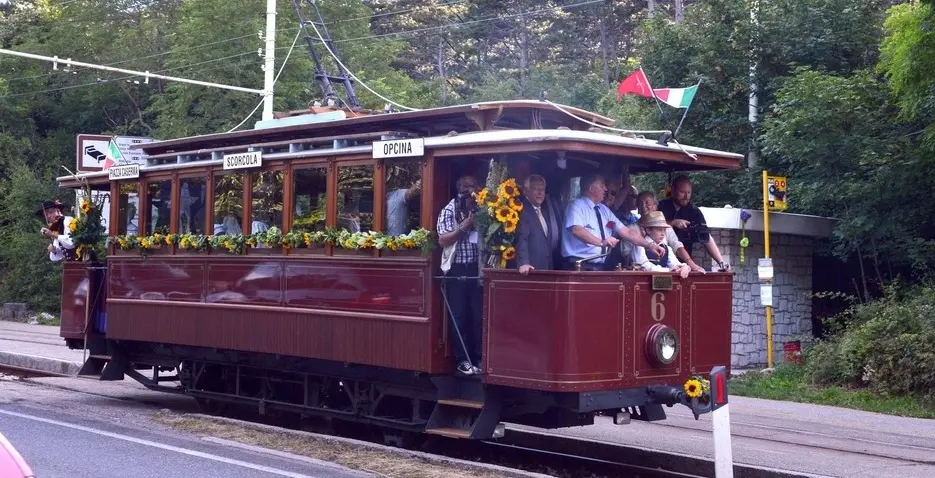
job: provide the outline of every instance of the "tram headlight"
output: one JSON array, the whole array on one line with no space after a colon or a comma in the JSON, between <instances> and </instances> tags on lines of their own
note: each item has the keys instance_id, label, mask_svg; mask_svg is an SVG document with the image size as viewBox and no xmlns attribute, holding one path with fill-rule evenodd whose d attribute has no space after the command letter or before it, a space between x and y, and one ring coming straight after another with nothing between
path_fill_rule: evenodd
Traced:
<instances>
[{"instance_id":1,"label":"tram headlight","mask_svg":"<svg viewBox=\"0 0 935 478\"><path fill-rule=\"evenodd\" d=\"M649 360L657 365L668 365L673 363L678 356L679 348L678 337L673 328L660 324L655 324L649 330L646 337L645 347Z\"/></svg>"}]
</instances>

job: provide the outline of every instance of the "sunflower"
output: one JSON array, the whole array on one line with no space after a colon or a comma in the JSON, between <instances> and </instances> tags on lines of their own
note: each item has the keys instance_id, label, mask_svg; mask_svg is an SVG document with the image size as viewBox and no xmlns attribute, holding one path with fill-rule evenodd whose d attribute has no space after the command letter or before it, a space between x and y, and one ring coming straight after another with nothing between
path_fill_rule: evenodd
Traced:
<instances>
[{"instance_id":1,"label":"sunflower","mask_svg":"<svg viewBox=\"0 0 935 478\"><path fill-rule=\"evenodd\" d=\"M521 200L518 198L514 197L509 199L509 203L508 203L510 208L518 212L523 210L523 204Z\"/></svg>"},{"instance_id":2,"label":"sunflower","mask_svg":"<svg viewBox=\"0 0 935 478\"><path fill-rule=\"evenodd\" d=\"M519 191L514 178L510 178L503 182L500 186L498 194L509 198L519 196Z\"/></svg>"},{"instance_id":3,"label":"sunflower","mask_svg":"<svg viewBox=\"0 0 935 478\"><path fill-rule=\"evenodd\" d=\"M702 383L696 379L690 379L685 383L684 388L686 395L690 398L696 398L702 396L703 387Z\"/></svg>"},{"instance_id":4,"label":"sunflower","mask_svg":"<svg viewBox=\"0 0 935 478\"><path fill-rule=\"evenodd\" d=\"M513 233L516 231L517 227L517 223L510 221L508 221L504 223L503 230L505 233Z\"/></svg>"},{"instance_id":5,"label":"sunflower","mask_svg":"<svg viewBox=\"0 0 935 478\"><path fill-rule=\"evenodd\" d=\"M476 193L475 194L475 199L477 204L482 204L486 203L487 198L488 194L488 190L485 188L480 191Z\"/></svg>"},{"instance_id":6,"label":"sunflower","mask_svg":"<svg viewBox=\"0 0 935 478\"><path fill-rule=\"evenodd\" d=\"M77 227L77 221L74 221L74 220L70 222L68 228L70 233L74 233L76 231Z\"/></svg>"},{"instance_id":7,"label":"sunflower","mask_svg":"<svg viewBox=\"0 0 935 478\"><path fill-rule=\"evenodd\" d=\"M92 208L91 202L87 200L83 200L81 203L80 208L82 212L86 214L89 213Z\"/></svg>"},{"instance_id":8,"label":"sunflower","mask_svg":"<svg viewBox=\"0 0 935 478\"><path fill-rule=\"evenodd\" d=\"M496 218L498 222L504 223L508 221L511 216L512 211L506 207L501 207L496 210Z\"/></svg>"},{"instance_id":9,"label":"sunflower","mask_svg":"<svg viewBox=\"0 0 935 478\"><path fill-rule=\"evenodd\" d=\"M510 246L505 249L503 253L503 258L506 260L511 260L515 258L516 256L516 250L514 247Z\"/></svg>"}]
</instances>

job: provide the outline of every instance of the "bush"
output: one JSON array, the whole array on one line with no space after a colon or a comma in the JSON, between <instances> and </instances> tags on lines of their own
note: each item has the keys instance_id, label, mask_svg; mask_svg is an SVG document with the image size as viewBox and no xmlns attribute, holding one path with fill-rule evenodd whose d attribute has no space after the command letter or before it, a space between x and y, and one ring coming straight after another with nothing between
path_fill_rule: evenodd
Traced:
<instances>
[{"instance_id":1,"label":"bush","mask_svg":"<svg viewBox=\"0 0 935 478\"><path fill-rule=\"evenodd\" d=\"M824 385L866 386L880 393L917 396L935 402L935 286L930 285L901 290L890 288L882 299L870 303L855 306L833 320L838 323L846 323L845 328L829 339L818 342L806 352L806 376L813 383Z\"/></svg>"}]
</instances>

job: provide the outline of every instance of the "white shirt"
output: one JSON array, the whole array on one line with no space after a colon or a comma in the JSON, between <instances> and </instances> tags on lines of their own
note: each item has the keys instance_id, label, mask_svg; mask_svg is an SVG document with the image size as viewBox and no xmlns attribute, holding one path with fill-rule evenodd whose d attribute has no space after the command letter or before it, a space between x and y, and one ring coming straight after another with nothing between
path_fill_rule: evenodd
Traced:
<instances>
[{"instance_id":1,"label":"white shirt","mask_svg":"<svg viewBox=\"0 0 935 478\"><path fill-rule=\"evenodd\" d=\"M54 262L62 261L65 257L65 249L70 250L75 248L75 247L69 233L69 226L74 220L74 218L68 216L64 216L63 231L59 236L52 241L53 250L49 254L49 259Z\"/></svg>"},{"instance_id":2,"label":"white shirt","mask_svg":"<svg viewBox=\"0 0 935 478\"><path fill-rule=\"evenodd\" d=\"M668 254L667 258L668 260L666 264L654 264L650 262L646 254L645 248L641 246L633 247L632 257L634 265L640 266L644 271L659 272L673 271L684 264L677 258L674 250L665 243L668 241L664 241L658 245L667 249ZM656 242L648 235L645 239L651 242Z\"/></svg>"}]
</instances>

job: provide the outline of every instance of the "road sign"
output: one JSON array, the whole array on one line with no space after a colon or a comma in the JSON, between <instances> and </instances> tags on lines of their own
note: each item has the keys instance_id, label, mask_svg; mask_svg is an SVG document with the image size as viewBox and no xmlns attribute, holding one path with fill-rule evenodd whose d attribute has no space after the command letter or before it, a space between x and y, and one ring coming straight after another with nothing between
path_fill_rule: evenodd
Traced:
<instances>
[{"instance_id":1,"label":"road sign","mask_svg":"<svg viewBox=\"0 0 935 478\"><path fill-rule=\"evenodd\" d=\"M146 155L140 150L131 150L130 146L138 144L145 144L153 142L153 138L119 136L115 137L100 135L79 134L77 138L76 159L78 172L85 172L102 171L109 149L109 142L113 137L116 141L117 146L124 158L124 164L136 164L142 166L146 165Z\"/></svg>"},{"instance_id":2,"label":"road sign","mask_svg":"<svg viewBox=\"0 0 935 478\"><path fill-rule=\"evenodd\" d=\"M788 205L787 182L785 177L773 176L767 176L768 204L770 209L783 211L787 209Z\"/></svg>"}]
</instances>

